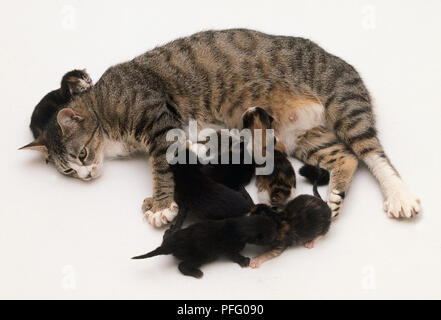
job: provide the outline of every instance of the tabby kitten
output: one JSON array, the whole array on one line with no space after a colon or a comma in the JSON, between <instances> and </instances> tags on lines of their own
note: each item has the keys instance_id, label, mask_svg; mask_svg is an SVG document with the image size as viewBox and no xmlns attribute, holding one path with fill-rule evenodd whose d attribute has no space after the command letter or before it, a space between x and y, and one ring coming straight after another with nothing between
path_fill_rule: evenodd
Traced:
<instances>
[{"instance_id":1,"label":"tabby kitten","mask_svg":"<svg viewBox=\"0 0 441 320\"><path fill-rule=\"evenodd\" d=\"M276 207L282 207L285 203L294 198L296 183L296 179L295 172L292 165L287 156L286 147L276 138L273 155L267 155L273 157L274 168L271 174L265 175L256 175L256 187L257 185L259 203L264 203ZM266 130L272 128L274 119L264 110L259 107L254 107L246 110L242 116L243 127L251 130L254 137L254 130L258 129L262 130L262 149L266 150Z\"/></svg>"},{"instance_id":2,"label":"tabby kitten","mask_svg":"<svg viewBox=\"0 0 441 320\"><path fill-rule=\"evenodd\" d=\"M273 117L276 133L289 152L306 163L328 169L331 175L328 202L333 205L333 216L338 213L359 161L363 160L379 182L385 199L385 210L391 216L409 218L420 211L419 200L410 193L386 155L377 136L371 98L357 71L343 60L327 52L310 40L287 36L275 36L244 29L227 30L202 32L176 40L147 52L129 61L109 68L90 90L76 97L54 117L51 132L46 141L39 141L41 148L48 150L50 157L60 172L83 178L94 174L102 162L106 141L117 142L127 150L142 148L149 152L154 179L153 205L147 214L156 216L157 226L168 220L170 210L176 210L173 201L173 178L166 156L167 147L173 142L166 141L166 133L172 128L184 128L190 119L196 119L200 126L219 125L231 128L240 126L242 113L251 106L260 105Z\"/></svg>"},{"instance_id":3,"label":"tabby kitten","mask_svg":"<svg viewBox=\"0 0 441 320\"><path fill-rule=\"evenodd\" d=\"M45 95L35 108L32 114L30 126L32 132L35 139L39 137L44 132L45 128L48 123L50 118L66 104L71 100L73 96L91 88L93 84L91 79L84 68L83 70L73 70L65 74L62 78L60 88L52 91Z\"/></svg>"}]
</instances>

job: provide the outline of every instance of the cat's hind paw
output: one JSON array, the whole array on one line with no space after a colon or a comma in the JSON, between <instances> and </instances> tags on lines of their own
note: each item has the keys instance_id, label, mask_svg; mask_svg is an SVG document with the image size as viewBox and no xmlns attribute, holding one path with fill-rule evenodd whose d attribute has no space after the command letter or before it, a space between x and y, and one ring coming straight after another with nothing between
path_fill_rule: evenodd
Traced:
<instances>
[{"instance_id":1,"label":"cat's hind paw","mask_svg":"<svg viewBox=\"0 0 441 320\"><path fill-rule=\"evenodd\" d=\"M331 210L331 217L332 219L336 219L340 213L343 200L345 196L345 192L341 192L335 189L333 189L329 194L327 203Z\"/></svg>"},{"instance_id":2,"label":"cat's hind paw","mask_svg":"<svg viewBox=\"0 0 441 320\"><path fill-rule=\"evenodd\" d=\"M389 195L386 199L384 203L384 209L387 214L390 218L411 218L418 214L421 210L420 200L411 194L407 189L404 187Z\"/></svg>"}]
</instances>

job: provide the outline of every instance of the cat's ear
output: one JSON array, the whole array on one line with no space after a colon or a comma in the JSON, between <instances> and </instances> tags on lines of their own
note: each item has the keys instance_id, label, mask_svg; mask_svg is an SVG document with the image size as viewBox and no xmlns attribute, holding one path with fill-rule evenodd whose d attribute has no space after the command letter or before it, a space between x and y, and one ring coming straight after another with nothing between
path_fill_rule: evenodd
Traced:
<instances>
[{"instance_id":1,"label":"cat's ear","mask_svg":"<svg viewBox=\"0 0 441 320\"><path fill-rule=\"evenodd\" d=\"M57 117L57 122L59 125L61 129L63 135L67 133L76 127L78 123L84 120L84 118L70 108L63 108L58 112Z\"/></svg>"},{"instance_id":2,"label":"cat's ear","mask_svg":"<svg viewBox=\"0 0 441 320\"><path fill-rule=\"evenodd\" d=\"M48 150L46 144L45 136L42 133L42 135L32 142L18 149L21 150L34 150L39 151L46 155L47 157L48 153Z\"/></svg>"}]
</instances>

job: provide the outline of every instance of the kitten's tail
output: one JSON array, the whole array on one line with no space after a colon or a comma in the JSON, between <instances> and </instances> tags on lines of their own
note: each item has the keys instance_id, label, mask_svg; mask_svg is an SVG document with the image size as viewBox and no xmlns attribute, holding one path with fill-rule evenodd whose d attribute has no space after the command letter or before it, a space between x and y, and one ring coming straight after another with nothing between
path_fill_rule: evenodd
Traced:
<instances>
[{"instance_id":1,"label":"kitten's tail","mask_svg":"<svg viewBox=\"0 0 441 320\"><path fill-rule=\"evenodd\" d=\"M162 248L164 247L161 246L156 249L150 252L143 255L132 257L132 259L144 259L152 257L159 255L169 254Z\"/></svg>"},{"instance_id":2,"label":"kitten's tail","mask_svg":"<svg viewBox=\"0 0 441 320\"><path fill-rule=\"evenodd\" d=\"M305 165L299 170L300 175L304 176L309 182L313 184L313 192L315 196L321 199L322 199L319 193L318 192L318 188L316 187L320 186L325 185L329 183L330 176L328 171L319 167L309 165Z\"/></svg>"}]
</instances>

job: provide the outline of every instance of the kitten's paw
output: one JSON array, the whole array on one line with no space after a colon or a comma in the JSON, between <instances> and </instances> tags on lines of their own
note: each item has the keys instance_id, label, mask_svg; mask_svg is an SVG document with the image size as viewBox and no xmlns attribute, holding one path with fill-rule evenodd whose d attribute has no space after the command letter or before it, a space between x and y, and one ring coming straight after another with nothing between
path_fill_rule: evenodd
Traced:
<instances>
[{"instance_id":1,"label":"kitten's paw","mask_svg":"<svg viewBox=\"0 0 441 320\"><path fill-rule=\"evenodd\" d=\"M243 257L245 258L243 260L239 262L240 267L244 268L249 266L251 261L251 259L247 257Z\"/></svg>"},{"instance_id":2,"label":"kitten's paw","mask_svg":"<svg viewBox=\"0 0 441 320\"><path fill-rule=\"evenodd\" d=\"M333 189L329 194L327 203L331 210L331 216L334 220L340 213L341 207L345 194L344 192L341 192L335 189Z\"/></svg>"},{"instance_id":3,"label":"kitten's paw","mask_svg":"<svg viewBox=\"0 0 441 320\"><path fill-rule=\"evenodd\" d=\"M314 241L312 241L304 243L305 248L311 249L314 248Z\"/></svg>"},{"instance_id":4,"label":"kitten's paw","mask_svg":"<svg viewBox=\"0 0 441 320\"><path fill-rule=\"evenodd\" d=\"M155 202L152 198L146 198L143 203L142 209L145 213L144 218L152 225L156 227L160 227L169 223L177 216L178 212L178 208L177 204L173 201L168 206L164 207Z\"/></svg>"},{"instance_id":5,"label":"kitten's paw","mask_svg":"<svg viewBox=\"0 0 441 320\"><path fill-rule=\"evenodd\" d=\"M259 268L261 264L261 263L258 259L254 258L249 262L249 267L250 267L254 269Z\"/></svg>"},{"instance_id":6,"label":"kitten's paw","mask_svg":"<svg viewBox=\"0 0 441 320\"><path fill-rule=\"evenodd\" d=\"M384 203L384 209L387 214L389 218L411 218L416 215L421 211L421 207L420 200L414 196L403 186L400 189L394 190L394 192L388 195Z\"/></svg>"}]
</instances>

